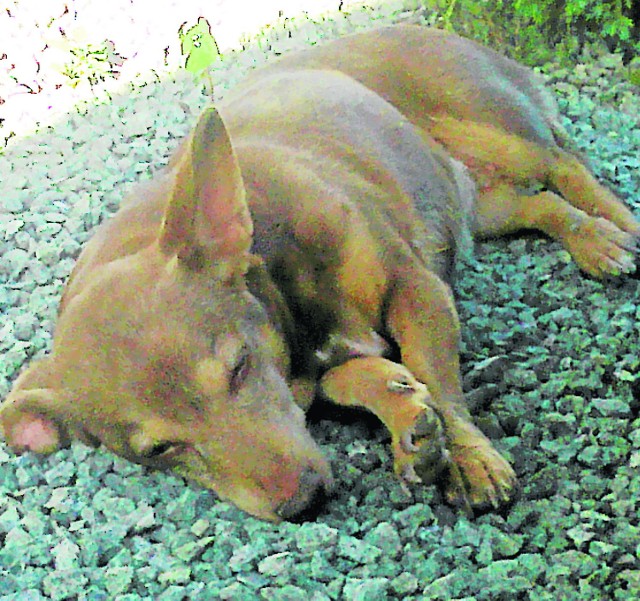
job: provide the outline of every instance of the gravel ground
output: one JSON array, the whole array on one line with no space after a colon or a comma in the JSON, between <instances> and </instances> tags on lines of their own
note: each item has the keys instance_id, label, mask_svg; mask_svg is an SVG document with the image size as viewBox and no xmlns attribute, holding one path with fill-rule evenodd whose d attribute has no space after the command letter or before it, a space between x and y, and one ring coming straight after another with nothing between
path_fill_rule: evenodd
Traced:
<instances>
[{"instance_id":1,"label":"gravel ground","mask_svg":"<svg viewBox=\"0 0 640 601\"><path fill-rule=\"evenodd\" d=\"M75 600L161 601L338 600L630 600L640 595L640 423L638 279L603 284L583 278L560 246L532 237L478 245L476 262L466 268L457 290L464 331L462 358L466 385L482 427L513 462L522 483L522 497L508 512L470 519L451 513L433 487L418 488L408 499L393 478L387 436L370 422L318 420L312 432L332 461L339 488L317 520L299 525L263 523L170 474L152 472L104 452L77 445L42 459L29 454L17 457L0 444L0 601ZM2 189L0 212L0 352L0 395L4 395L25 361L49 348L59 294L81 246L96 225L116 209L130 182L149 177L192 124L207 98L184 76L149 82L109 102L68 113L55 127L12 143L0 161ZM601 56L569 70L546 66L569 127L598 170L637 211L640 207L640 102L622 78L616 57ZM379 13L311 23L280 24L243 53L229 53L215 68L216 93L221 93L251 67L291 44L300 45L370 24Z\"/></svg>"}]
</instances>

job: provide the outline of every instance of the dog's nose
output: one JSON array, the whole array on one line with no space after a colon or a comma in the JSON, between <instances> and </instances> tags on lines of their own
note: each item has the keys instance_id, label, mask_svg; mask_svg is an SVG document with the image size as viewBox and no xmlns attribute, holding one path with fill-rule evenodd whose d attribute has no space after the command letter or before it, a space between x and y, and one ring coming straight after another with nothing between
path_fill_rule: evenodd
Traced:
<instances>
[{"instance_id":1,"label":"dog's nose","mask_svg":"<svg viewBox=\"0 0 640 601\"><path fill-rule=\"evenodd\" d=\"M325 480L320 474L311 468L306 468L301 474L299 479L298 488L292 497L283 503L276 509L275 513L281 518L289 521L300 522L313 519L318 515L320 508L324 505L327 495Z\"/></svg>"}]
</instances>

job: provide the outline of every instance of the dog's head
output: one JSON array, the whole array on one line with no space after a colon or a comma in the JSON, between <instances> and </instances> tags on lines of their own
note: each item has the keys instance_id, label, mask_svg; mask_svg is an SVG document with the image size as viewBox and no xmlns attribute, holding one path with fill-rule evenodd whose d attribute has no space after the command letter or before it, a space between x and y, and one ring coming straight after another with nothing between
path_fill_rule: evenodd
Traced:
<instances>
[{"instance_id":1,"label":"dog's head","mask_svg":"<svg viewBox=\"0 0 640 601\"><path fill-rule=\"evenodd\" d=\"M248 289L246 276L258 260L250 254L252 226L238 164L222 120L213 108L203 115L176 164L173 188L168 190L163 222L157 237L139 251L84 273L82 284L66 297L56 330L52 354L34 363L20 376L0 410L0 423L6 440L14 449L50 453L76 437L95 445L102 444L130 460L160 468L171 468L211 489L253 515L272 520L294 517L331 483L330 469L305 427L304 414L296 404L286 382L288 358L283 339L265 308Z\"/></svg>"}]
</instances>

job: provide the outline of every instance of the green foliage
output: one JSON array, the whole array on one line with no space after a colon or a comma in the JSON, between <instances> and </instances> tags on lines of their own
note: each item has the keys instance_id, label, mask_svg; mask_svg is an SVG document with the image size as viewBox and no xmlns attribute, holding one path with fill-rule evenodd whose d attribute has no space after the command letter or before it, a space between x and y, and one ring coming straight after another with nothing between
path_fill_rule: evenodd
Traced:
<instances>
[{"instance_id":1,"label":"green foliage","mask_svg":"<svg viewBox=\"0 0 640 601\"><path fill-rule=\"evenodd\" d=\"M196 77L202 77L206 79L206 86L208 94L213 98L214 88L214 84L209 71L209 67L221 56L215 39L212 34L210 24L206 18L200 17L195 25L185 30L186 22L181 25L178 32L181 44L181 53L185 58L185 69L191 73Z\"/></svg>"},{"instance_id":2,"label":"green foliage","mask_svg":"<svg viewBox=\"0 0 640 601\"><path fill-rule=\"evenodd\" d=\"M640 51L637 32L640 24L632 21L632 0L489 0L425 0L426 6L436 11L440 25L507 52L524 63L539 64L556 56L567 61L579 51L584 43L591 40L605 40L609 48L623 50L628 58Z\"/></svg>"},{"instance_id":3,"label":"green foliage","mask_svg":"<svg viewBox=\"0 0 640 601\"><path fill-rule=\"evenodd\" d=\"M186 70L196 75L200 74L213 64L218 58L220 54L217 44L211 32L210 24L204 17L200 17L195 25L184 31L185 23L181 26L178 33L181 43L181 54L186 57L185 62L185 66Z\"/></svg>"},{"instance_id":4,"label":"green foliage","mask_svg":"<svg viewBox=\"0 0 640 601\"><path fill-rule=\"evenodd\" d=\"M88 44L84 47L77 47L68 49L72 59L65 64L62 70L62 74L70 79L71 86L76 87L80 84L88 81L91 87L110 78L116 78L115 68L122 64L111 42L106 41L102 44Z\"/></svg>"},{"instance_id":5,"label":"green foliage","mask_svg":"<svg viewBox=\"0 0 640 601\"><path fill-rule=\"evenodd\" d=\"M637 57L630 61L628 68L627 79L634 85L640 87L640 51Z\"/></svg>"}]
</instances>

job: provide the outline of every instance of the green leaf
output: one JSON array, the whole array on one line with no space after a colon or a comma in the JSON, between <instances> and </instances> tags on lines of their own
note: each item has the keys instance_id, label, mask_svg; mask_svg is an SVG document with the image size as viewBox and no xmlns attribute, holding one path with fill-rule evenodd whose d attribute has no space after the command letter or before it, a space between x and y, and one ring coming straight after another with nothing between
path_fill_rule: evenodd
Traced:
<instances>
[{"instance_id":1,"label":"green leaf","mask_svg":"<svg viewBox=\"0 0 640 601\"><path fill-rule=\"evenodd\" d=\"M178 33L181 41L181 54L186 57L185 62L185 66L186 70L196 75L201 73L212 65L218 58L220 54L216 41L211 32L210 24L204 17L200 17L195 25L184 31L186 23L181 26Z\"/></svg>"}]
</instances>

